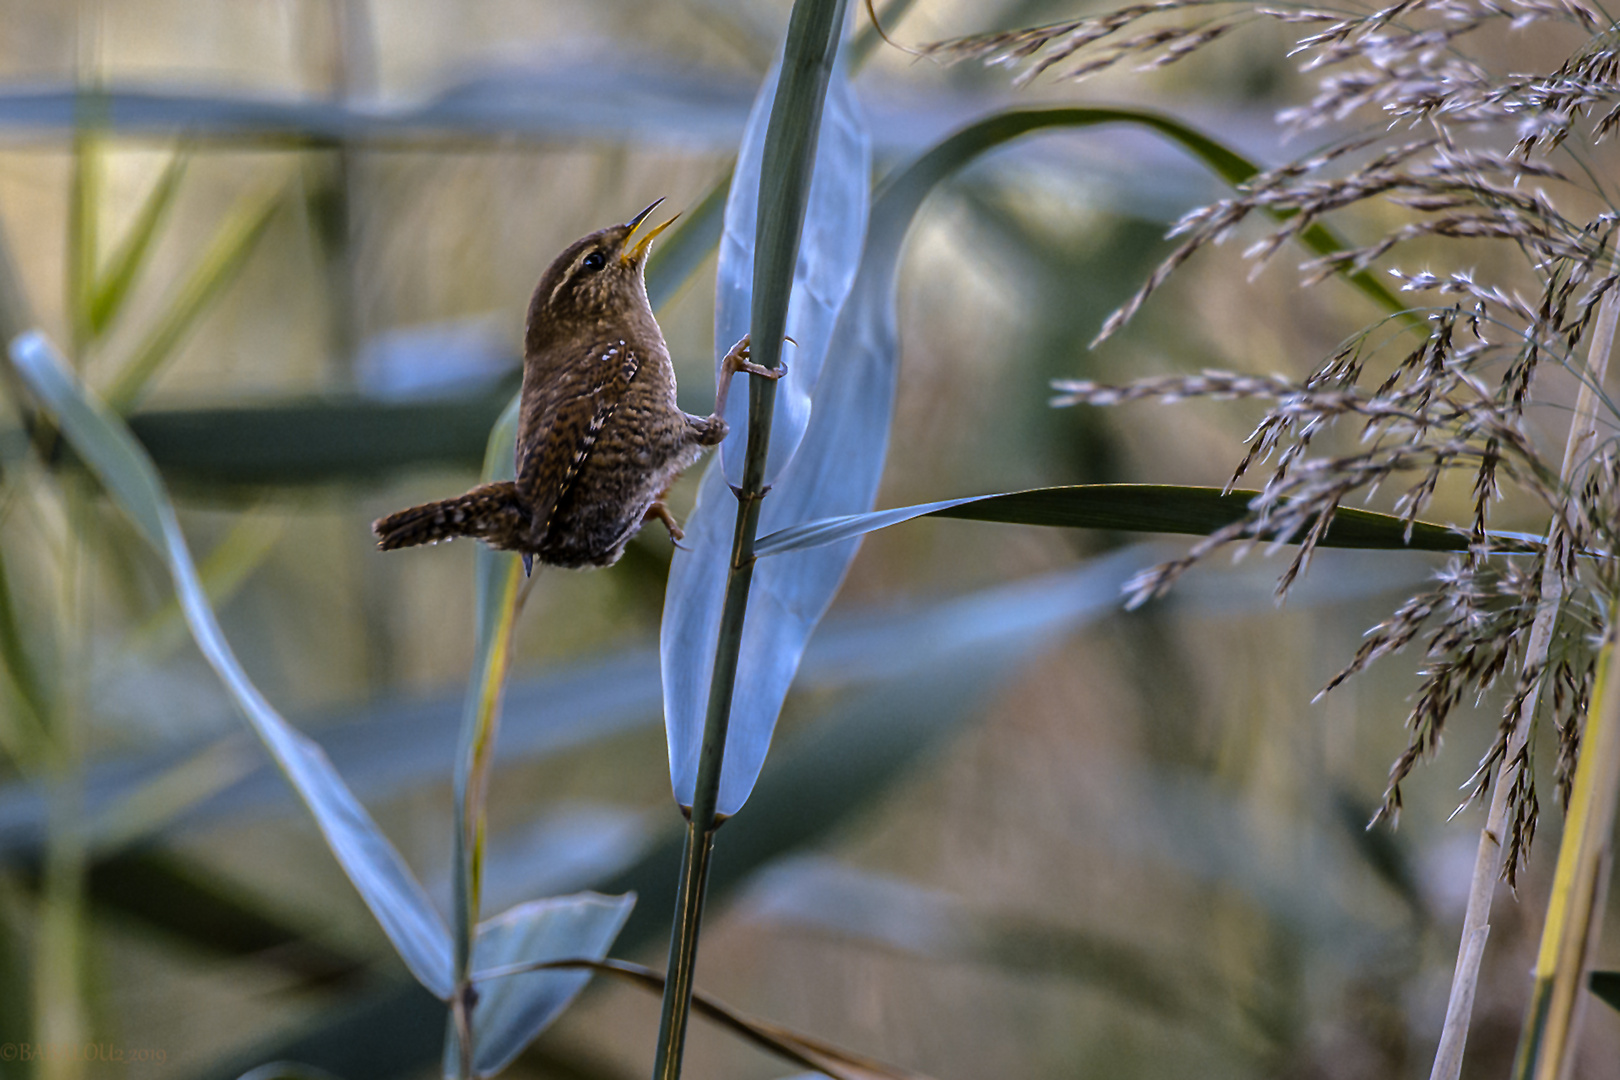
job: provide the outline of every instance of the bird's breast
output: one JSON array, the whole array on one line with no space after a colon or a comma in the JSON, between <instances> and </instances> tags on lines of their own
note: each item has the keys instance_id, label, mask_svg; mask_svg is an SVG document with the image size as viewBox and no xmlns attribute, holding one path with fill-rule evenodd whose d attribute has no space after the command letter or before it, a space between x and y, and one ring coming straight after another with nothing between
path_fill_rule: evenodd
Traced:
<instances>
[{"instance_id":1,"label":"bird's breast","mask_svg":"<svg viewBox=\"0 0 1620 1080\"><path fill-rule=\"evenodd\" d=\"M610 414L595 433L593 442L575 477L559 501L540 553L544 561L563 566L603 566L616 561L630 537L639 529L650 507L699 453L689 437L687 419L675 403L674 378L666 357L660 363L644 364L618 398Z\"/></svg>"}]
</instances>

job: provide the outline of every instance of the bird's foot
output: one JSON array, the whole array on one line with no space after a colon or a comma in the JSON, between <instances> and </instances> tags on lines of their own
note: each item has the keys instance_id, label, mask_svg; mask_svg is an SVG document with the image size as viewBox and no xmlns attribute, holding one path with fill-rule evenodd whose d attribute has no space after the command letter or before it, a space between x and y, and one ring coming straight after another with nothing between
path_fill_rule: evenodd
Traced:
<instances>
[{"instance_id":1,"label":"bird's foot","mask_svg":"<svg viewBox=\"0 0 1620 1080\"><path fill-rule=\"evenodd\" d=\"M665 503L660 500L654 502L645 514L644 520L658 519L665 525L672 541L677 547L681 546L678 542L684 538L684 532Z\"/></svg>"},{"instance_id":2,"label":"bird's foot","mask_svg":"<svg viewBox=\"0 0 1620 1080\"><path fill-rule=\"evenodd\" d=\"M746 335L728 351L722 362L722 378L728 378L732 375L744 372L773 380L780 379L788 372L785 364L775 368L768 368L750 361L750 336Z\"/></svg>"},{"instance_id":3,"label":"bird's foot","mask_svg":"<svg viewBox=\"0 0 1620 1080\"><path fill-rule=\"evenodd\" d=\"M699 429L696 441L701 446L716 445L725 438L729 430L724 417L733 374L745 373L773 380L779 379L787 373L786 365L773 369L750 362L750 339L747 334L731 348L723 359L717 389L715 408L710 417L695 421Z\"/></svg>"}]
</instances>

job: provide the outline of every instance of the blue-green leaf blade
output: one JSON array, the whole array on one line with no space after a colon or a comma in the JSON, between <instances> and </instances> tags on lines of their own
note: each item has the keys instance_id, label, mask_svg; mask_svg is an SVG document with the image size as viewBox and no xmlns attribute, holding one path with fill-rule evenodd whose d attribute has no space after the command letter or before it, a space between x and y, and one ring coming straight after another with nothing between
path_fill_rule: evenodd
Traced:
<instances>
[{"instance_id":1,"label":"blue-green leaf blade","mask_svg":"<svg viewBox=\"0 0 1620 1080\"><path fill-rule=\"evenodd\" d=\"M488 1077L502 1070L569 1005L590 979L589 971L545 970L478 980L478 972L566 959L601 960L612 945L635 903L634 895L611 897L587 893L523 903L479 925L474 950L474 975L479 997L472 1016L476 1074ZM446 1076L453 1075L460 1049L453 1030L445 1051Z\"/></svg>"},{"instance_id":2,"label":"blue-green leaf blade","mask_svg":"<svg viewBox=\"0 0 1620 1080\"><path fill-rule=\"evenodd\" d=\"M777 382L771 438L765 476L771 484L797 449L809 420L812 391L822 368L834 323L857 274L869 212L871 161L870 136L843 63L838 65L829 79L805 217L787 313L786 335L793 340L781 350L789 373ZM780 60L763 82L751 113L727 201L717 269L715 333L716 377L721 375L720 363L729 349L751 326L758 203L766 130L780 75ZM748 397L745 380L734 384L726 415L733 431L720 448L728 480L741 483L746 441Z\"/></svg>"},{"instance_id":3,"label":"blue-green leaf blade","mask_svg":"<svg viewBox=\"0 0 1620 1080\"><path fill-rule=\"evenodd\" d=\"M152 464L119 419L70 375L65 362L42 334L28 332L9 346L13 365L41 406L54 416L66 438L145 539L155 547L168 565L183 611L197 645L311 812L327 843L413 974L435 995L446 999L451 991L451 940L445 924L395 849L339 777L322 750L284 721L248 678L219 627L166 494Z\"/></svg>"},{"instance_id":4,"label":"blue-green leaf blade","mask_svg":"<svg viewBox=\"0 0 1620 1080\"><path fill-rule=\"evenodd\" d=\"M907 231L924 201L942 181L985 152L1032 133L1118 123L1145 126L1171 139L1229 182L1247 178L1255 167L1206 136L1158 114L1126 109L1054 108L1004 111L958 131L891 176L874 199L858 274L834 327L803 440L761 505L761 536L802 523L869 512L875 500L888 441L897 382L896 275ZM734 813L748 797L765 757L777 717L811 632L830 604L858 548L858 530L839 541L763 559L755 569L732 706L719 804L721 813ZM689 552L679 552L673 564L661 640L673 783L678 801L690 802L719 616L734 504L724 476L712 467L704 478L688 530Z\"/></svg>"},{"instance_id":5,"label":"blue-green leaf blade","mask_svg":"<svg viewBox=\"0 0 1620 1080\"><path fill-rule=\"evenodd\" d=\"M764 120L765 134L759 154L748 322L755 362L777 367L797 296L801 311L814 313L805 324L805 357L793 363L813 369L815 354L830 353L819 341L835 314L851 267L862 257L868 150L862 124L847 94L847 77L835 64L846 8L844 0L835 0L820 8L808 8L802 37L789 34L777 86L761 90L754 127ZM686 550L677 553L671 573L660 640L672 785L678 802L692 805L726 586L736 502L728 494L723 461L710 466L688 525ZM785 694L817 610L808 623L773 608L776 596L758 591L756 580L741 644L742 668L754 672L772 666L766 685ZM721 781L718 811L729 814L739 807L756 779L782 700L760 709L738 695L752 693L739 682L731 703L726 758L742 746L741 766L728 759ZM751 405L770 404L771 416L750 418L750 436L772 431L778 387L750 391ZM825 373L812 384L810 369L786 393L800 398L799 416L788 418L787 438L795 438L803 421L803 392L826 383ZM751 153L743 154L734 191L752 171ZM799 448L804 450L817 419L811 408ZM740 298L740 281L728 290L722 281L721 298ZM740 206L730 206L727 217L735 227L744 215ZM786 648L760 637L785 633ZM724 324L716 348L730 348ZM785 470L797 460L789 443Z\"/></svg>"}]
</instances>

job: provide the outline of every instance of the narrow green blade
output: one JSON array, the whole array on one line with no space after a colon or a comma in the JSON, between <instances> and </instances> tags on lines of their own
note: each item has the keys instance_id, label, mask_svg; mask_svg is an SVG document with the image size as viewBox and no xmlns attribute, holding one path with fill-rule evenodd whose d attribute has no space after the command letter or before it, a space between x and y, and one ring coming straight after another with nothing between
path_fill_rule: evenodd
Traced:
<instances>
[{"instance_id":1,"label":"narrow green blade","mask_svg":"<svg viewBox=\"0 0 1620 1080\"><path fill-rule=\"evenodd\" d=\"M761 539L755 551L761 556L831 544L926 515L1002 523L1206 536L1245 517L1259 492L1194 486L1133 484L1063 486L956 499L862 514L826 518L781 529ZM1353 508L1340 508L1319 545L1323 547L1452 551L1466 550L1471 540L1467 532L1441 525ZM1493 547L1498 551L1525 552L1535 550L1536 538L1513 534L1493 534Z\"/></svg>"},{"instance_id":2,"label":"narrow green blade","mask_svg":"<svg viewBox=\"0 0 1620 1080\"><path fill-rule=\"evenodd\" d=\"M189 159L185 153L176 153L143 203L134 221L110 257L105 271L99 274L90 290L87 317L90 333L97 338L108 329L117 317L156 237L158 229L172 205Z\"/></svg>"},{"instance_id":3,"label":"narrow green blade","mask_svg":"<svg viewBox=\"0 0 1620 1080\"><path fill-rule=\"evenodd\" d=\"M154 377L173 356L176 348L246 263L286 195L281 188L267 194L245 196L217 232L212 243L169 302L168 307L112 381L106 395L107 403L118 413L127 413L145 395Z\"/></svg>"}]
</instances>

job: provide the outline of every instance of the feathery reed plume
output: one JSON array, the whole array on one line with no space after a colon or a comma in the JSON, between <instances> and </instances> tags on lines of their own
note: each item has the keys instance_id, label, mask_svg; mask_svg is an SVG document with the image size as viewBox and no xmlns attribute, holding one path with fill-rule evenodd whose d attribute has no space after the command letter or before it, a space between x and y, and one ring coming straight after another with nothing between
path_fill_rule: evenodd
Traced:
<instances>
[{"instance_id":1,"label":"feathery reed plume","mask_svg":"<svg viewBox=\"0 0 1620 1080\"><path fill-rule=\"evenodd\" d=\"M1021 83L1051 70L1060 78L1084 78L1133 58L1149 66L1178 60L1248 22L1266 18L1310 28L1291 51L1318 80L1312 99L1277 118L1292 133L1330 132L1328 143L1308 155L1255 176L1229 197L1186 213L1169 232L1181 241L1131 298L1105 321L1094 345L1123 328L1176 269L1264 215L1269 221L1244 252L1258 267L1331 213L1378 204L1387 228L1376 240L1303 263L1304 284L1376 268L1391 275L1418 305L1354 336L1303 379L1206 371L1115 386L1060 380L1055 405L1116 404L1140 399L1237 398L1270 401L1232 478L1267 463L1271 473L1246 516L1130 584L1131 604L1156 596L1219 546L1279 536L1299 546L1277 589L1284 595L1303 570L1339 506L1401 484L1396 511L1415 520L1453 476L1472 486L1471 548L1376 627L1324 694L1381 658L1421 641L1423 678L1407 720L1409 745L1393 765L1377 820L1398 818L1403 781L1436 751L1453 710L1510 677L1498 731L1469 784L1468 802L1490 797L1434 1080L1457 1077L1496 877L1513 882L1530 849L1539 810L1529 735L1544 724L1556 735L1558 795L1567 801L1593 682L1594 642L1620 586L1620 457L1615 450L1616 409L1601 391L1620 311L1616 251L1617 213L1597 158L1620 123L1620 27L1585 0L1402 0L1356 14L1196 0L1163 0L1045 27L949 40L921 50L940 61L976 60L1016 68ZM1532 28L1559 27L1577 46L1549 71L1504 73L1468 55L1471 45ZM1465 266L1412 270L1391 264L1421 242L1425 258L1444 258L1457 241L1502 241L1535 280L1530 293ZM1530 556L1505 557L1492 548L1491 513L1505 489L1532 496L1550 513L1548 533ZM1548 364L1575 374L1581 384L1561 462L1536 440L1525 413L1549 402ZM1422 340L1395 357L1389 344L1415 325ZM1333 437L1344 427L1358 428L1359 444Z\"/></svg>"},{"instance_id":2,"label":"feathery reed plume","mask_svg":"<svg viewBox=\"0 0 1620 1080\"><path fill-rule=\"evenodd\" d=\"M1540 285L1531 298L1461 267L1443 272L1383 267L1414 300L1432 296L1434 305L1411 309L1427 323L1422 340L1390 364L1375 339L1387 322L1356 334L1305 379L1217 372L1144 379L1123 387L1059 380L1054 405L1111 404L1141 399L1258 398L1274 402L1250 436L1231 483L1262 462L1272 470L1249 515L1130 584L1132 605L1161 594L1186 570L1229 541L1251 546L1263 535L1299 545L1278 586L1284 594L1307 565L1336 508L1392 482L1404 485L1395 510L1413 520L1423 513L1448 475L1461 471L1471 479L1473 551L1447 565L1434 589L1411 600L1372 631L1352 662L1323 691L1419 638L1425 640L1424 680L1407 721L1412 741L1393 767L1379 818L1398 817L1402 784L1416 764L1435 751L1452 710L1489 689L1510 668L1519 672L1499 734L1474 777L1470 798L1485 796L1504 760L1509 760L1515 827L1502 873L1512 883L1529 845L1537 802L1526 756L1506 753L1520 711L1548 685L1547 718L1560 734L1559 787L1567 788L1590 681L1591 589L1607 594L1609 570L1578 566L1577 551L1614 550L1617 490L1612 443L1594 445L1573 475L1546 458L1524 422L1547 361L1587 377L1577 350L1617 283L1614 250L1619 215L1607 207L1582 218L1576 209L1603 188L1569 140L1599 143L1620 123L1620 35L1578 0L1405 0L1353 19L1311 10L1254 9L1253 16L1324 26L1297 43L1306 70L1330 68L1310 104L1281 114L1284 125L1308 131L1376 108L1391 124L1385 131L1342 137L1302 158L1259 174L1232 196L1187 213L1169 231L1182 241L1099 332L1098 343L1126 324L1168 277L1202 249L1220 244L1260 211L1275 221L1247 247L1245 257L1263 263L1330 213L1377 200L1406 212L1409 219L1371 243L1303 263L1304 284L1373 268L1419 238L1504 240L1522 250ZM957 39L926 48L930 56L1023 66L1025 78L1069 62L1100 40L1144 19L1210 8L1210 3L1167 0L1034 30ZM1593 34L1581 50L1550 74L1498 76L1457 54L1458 40L1491 24L1521 29L1553 19ZM1493 556L1488 519L1505 483L1542 501L1555 523L1549 541L1528 563ZM1558 659L1526 656L1524 642L1550 573L1564 601L1550 645ZM1351 452L1325 455L1312 446L1343 422L1359 424L1359 445ZM1065 76L1098 69L1083 57Z\"/></svg>"}]
</instances>

